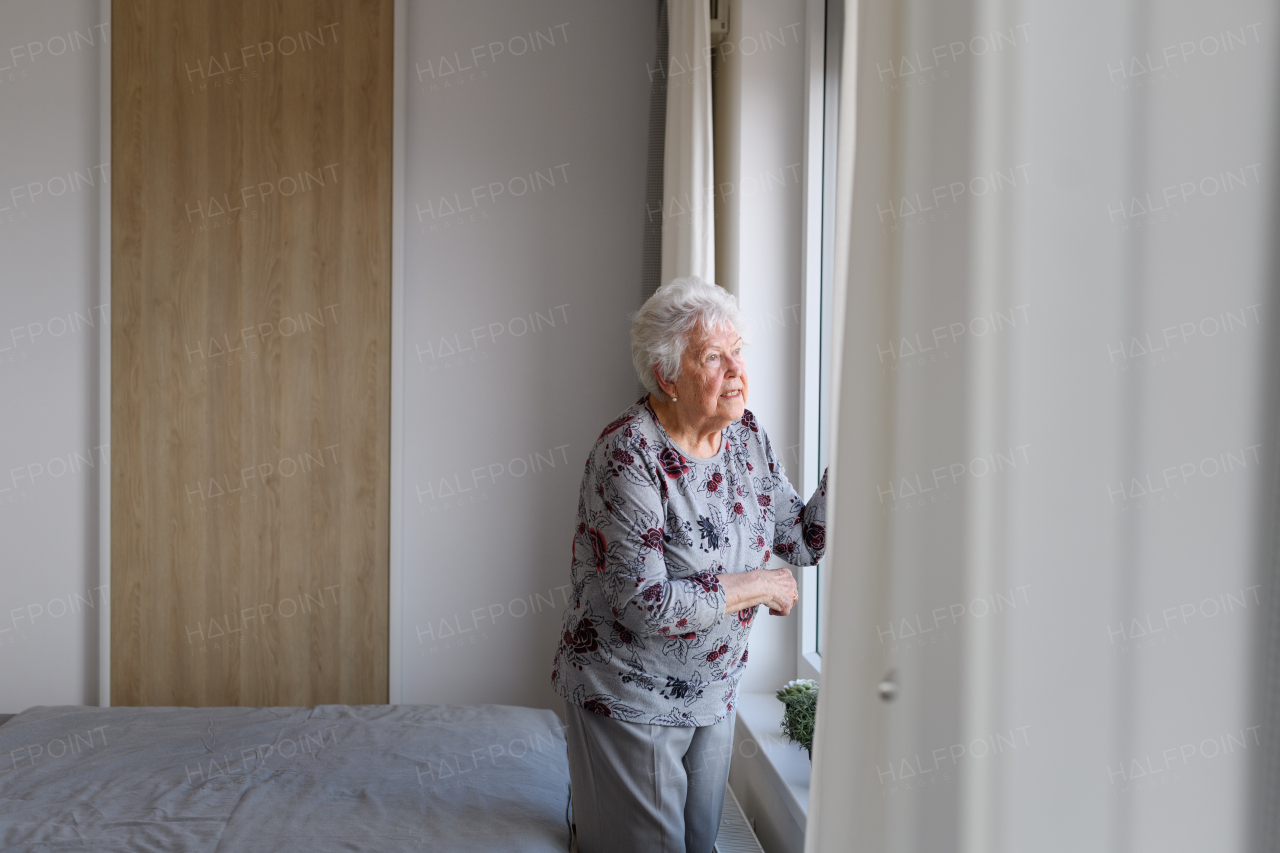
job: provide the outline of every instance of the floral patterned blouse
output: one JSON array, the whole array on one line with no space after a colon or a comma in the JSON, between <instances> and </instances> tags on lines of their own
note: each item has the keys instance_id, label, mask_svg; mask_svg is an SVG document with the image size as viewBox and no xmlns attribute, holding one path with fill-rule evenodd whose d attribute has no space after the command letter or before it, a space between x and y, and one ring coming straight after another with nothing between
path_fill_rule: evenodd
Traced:
<instances>
[{"instance_id":1,"label":"floral patterned blouse","mask_svg":"<svg viewBox=\"0 0 1280 853\"><path fill-rule=\"evenodd\" d=\"M645 397L605 427L586 462L572 550L572 597L566 608L551 679L557 694L595 713L630 722L675 726L704 726L722 721L736 707L738 685L748 659L747 641L758 607L725 614L726 594L715 575L778 567L775 557L797 566L815 565L825 550L826 473L807 505L789 483L768 439L749 410L723 431L720 452L708 460L686 457L667 435Z\"/></svg>"}]
</instances>

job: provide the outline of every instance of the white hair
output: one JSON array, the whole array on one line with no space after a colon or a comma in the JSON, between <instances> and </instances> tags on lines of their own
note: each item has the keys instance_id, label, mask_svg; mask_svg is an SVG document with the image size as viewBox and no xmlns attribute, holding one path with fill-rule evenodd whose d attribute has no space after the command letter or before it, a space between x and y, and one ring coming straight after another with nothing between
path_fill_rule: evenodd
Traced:
<instances>
[{"instance_id":1,"label":"white hair","mask_svg":"<svg viewBox=\"0 0 1280 853\"><path fill-rule=\"evenodd\" d=\"M665 380L675 382L679 378L682 358L696 330L710 331L731 328L741 334L743 323L736 297L722 288L695 276L675 279L658 289L643 305L633 318L631 340L633 363L641 383L657 400L664 401L668 398L662 391L654 374L655 365Z\"/></svg>"}]
</instances>

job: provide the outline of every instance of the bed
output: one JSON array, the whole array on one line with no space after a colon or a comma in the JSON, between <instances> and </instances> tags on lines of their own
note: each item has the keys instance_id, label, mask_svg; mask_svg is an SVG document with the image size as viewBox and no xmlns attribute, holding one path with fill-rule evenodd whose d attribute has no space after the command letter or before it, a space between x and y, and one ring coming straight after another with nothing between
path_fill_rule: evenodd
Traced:
<instances>
[{"instance_id":1,"label":"bed","mask_svg":"<svg viewBox=\"0 0 1280 853\"><path fill-rule=\"evenodd\" d=\"M26 853L82 850L126 852L227 851L231 853L313 853L335 851L569 851L569 783L563 727L552 711L508 706L323 706L309 708L143 708L33 707L0 724L0 850Z\"/></svg>"}]
</instances>

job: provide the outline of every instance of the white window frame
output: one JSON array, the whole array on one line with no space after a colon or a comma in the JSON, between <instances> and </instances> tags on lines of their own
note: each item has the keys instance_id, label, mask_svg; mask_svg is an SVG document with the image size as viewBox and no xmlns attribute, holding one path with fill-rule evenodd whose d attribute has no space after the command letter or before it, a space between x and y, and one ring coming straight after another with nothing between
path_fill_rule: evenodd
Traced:
<instances>
[{"instance_id":1,"label":"white window frame","mask_svg":"<svg viewBox=\"0 0 1280 853\"><path fill-rule=\"evenodd\" d=\"M826 445L829 417L822 402L830 399L831 332L834 247L834 174L836 158L836 135L844 0L806 0L806 79L804 125L803 243L802 260L801 456L800 491L807 498L817 486L827 459ZM819 567L805 567L799 572L800 600L797 676L818 679L822 668L819 641Z\"/></svg>"}]
</instances>

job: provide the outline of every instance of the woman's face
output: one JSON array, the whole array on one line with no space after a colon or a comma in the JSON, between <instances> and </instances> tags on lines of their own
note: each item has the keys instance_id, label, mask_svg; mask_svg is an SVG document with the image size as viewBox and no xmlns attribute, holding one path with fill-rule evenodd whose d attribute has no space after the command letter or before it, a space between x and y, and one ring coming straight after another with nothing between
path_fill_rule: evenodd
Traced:
<instances>
[{"instance_id":1,"label":"woman's face","mask_svg":"<svg viewBox=\"0 0 1280 853\"><path fill-rule=\"evenodd\" d=\"M677 404L692 420L723 420L726 424L742 417L748 394L748 376L742 356L743 341L736 330L730 326L710 331L702 330L695 332L683 356L680 378L675 384Z\"/></svg>"}]
</instances>

